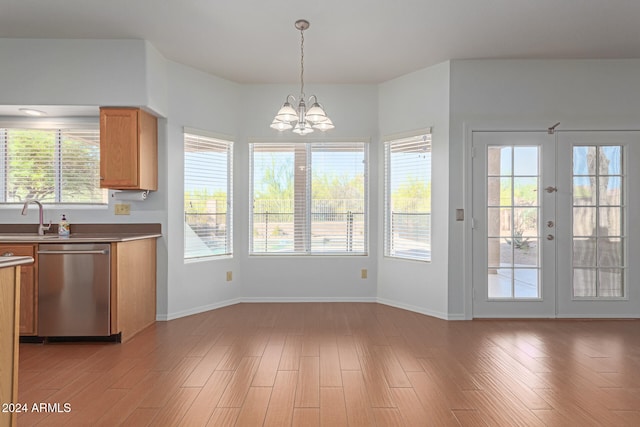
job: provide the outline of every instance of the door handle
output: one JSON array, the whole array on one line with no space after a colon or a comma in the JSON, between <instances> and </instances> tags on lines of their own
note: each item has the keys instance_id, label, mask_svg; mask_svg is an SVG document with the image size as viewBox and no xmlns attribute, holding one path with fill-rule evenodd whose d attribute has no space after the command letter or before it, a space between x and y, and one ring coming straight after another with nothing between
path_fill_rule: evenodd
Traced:
<instances>
[{"instance_id":1,"label":"door handle","mask_svg":"<svg viewBox=\"0 0 640 427\"><path fill-rule=\"evenodd\" d=\"M554 240L554 236L552 234L548 234L546 238L546 239L550 241Z\"/></svg>"},{"instance_id":2,"label":"door handle","mask_svg":"<svg viewBox=\"0 0 640 427\"><path fill-rule=\"evenodd\" d=\"M545 188L545 190L547 193L551 193L556 192L558 191L557 187L549 186Z\"/></svg>"}]
</instances>

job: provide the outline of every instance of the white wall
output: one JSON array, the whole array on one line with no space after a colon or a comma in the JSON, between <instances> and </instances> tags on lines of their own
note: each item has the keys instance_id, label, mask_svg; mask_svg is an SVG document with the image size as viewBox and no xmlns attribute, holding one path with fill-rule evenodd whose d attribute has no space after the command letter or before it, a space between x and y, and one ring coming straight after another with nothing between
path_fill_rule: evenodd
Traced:
<instances>
[{"instance_id":1,"label":"white wall","mask_svg":"<svg viewBox=\"0 0 640 427\"><path fill-rule=\"evenodd\" d=\"M240 295L242 276L237 257L188 263L184 263L184 168L183 133L184 127L198 129L237 141L237 127L240 97L238 85L193 69L167 60L167 81L169 107L167 125L168 137L167 156L164 167L168 190L167 212L168 224L166 235L168 248L168 267L167 310L159 313L159 319L170 319L208 310L235 302ZM233 281L226 282L226 271L233 271ZM235 142L235 164L240 162L236 148L242 143ZM235 167L235 176L241 176L244 172L240 168ZM234 218L235 229L241 228L243 224ZM239 245L235 241L236 252Z\"/></svg>"},{"instance_id":2,"label":"white wall","mask_svg":"<svg viewBox=\"0 0 640 427\"><path fill-rule=\"evenodd\" d=\"M446 62L407 75L379 85L379 123L381 137L432 127L432 261L428 263L424 262L394 259L384 257L381 249L378 259L378 300L384 303L443 318L448 318L447 297L449 256L448 249L449 245L447 231L450 221L448 209L449 205L449 80L450 64ZM380 223L377 229L381 246L383 228L382 179L380 175L378 185L380 189L380 200L378 204ZM383 171L382 147L378 145L379 156L378 169Z\"/></svg>"},{"instance_id":3,"label":"white wall","mask_svg":"<svg viewBox=\"0 0 640 427\"><path fill-rule=\"evenodd\" d=\"M336 126L335 129L324 134L317 132L304 138L310 141L319 138L327 138L333 141L345 139L371 140L370 159L370 232L369 256L343 257L314 257L248 256L248 242L249 178L248 174L249 162L247 142L249 138L283 140L297 135L290 133L280 134L269 127L273 117L284 101L288 92L298 96L299 87L283 85L247 85L242 87L242 103L240 116L236 171L242 171L242 176L236 175L236 219L240 221L236 230L236 255L240 259L243 292L245 299L253 301L323 301L331 300L374 301L376 294L376 257L378 244L376 235L378 216L375 208L377 201L377 135L377 88L373 85L309 85L305 87L307 95L316 94ZM368 279L360 279L361 269L368 269Z\"/></svg>"},{"instance_id":4,"label":"white wall","mask_svg":"<svg viewBox=\"0 0 640 427\"><path fill-rule=\"evenodd\" d=\"M571 130L640 129L640 60L457 60L451 62L451 123L449 177L450 211L464 206L470 214L468 170L470 165L465 151L469 146L470 129L481 127L487 129L545 129L557 122L562 122L558 129ZM471 296L469 268L471 261L469 221L461 222L450 221L449 230L449 293L448 310L451 317L471 316ZM464 269L461 258L464 253Z\"/></svg>"},{"instance_id":5,"label":"white wall","mask_svg":"<svg viewBox=\"0 0 640 427\"><path fill-rule=\"evenodd\" d=\"M139 40L112 40L0 39L0 53L3 59L0 69L0 104L11 105L135 105L143 106L148 104L145 74L146 70L145 60L146 42Z\"/></svg>"}]
</instances>

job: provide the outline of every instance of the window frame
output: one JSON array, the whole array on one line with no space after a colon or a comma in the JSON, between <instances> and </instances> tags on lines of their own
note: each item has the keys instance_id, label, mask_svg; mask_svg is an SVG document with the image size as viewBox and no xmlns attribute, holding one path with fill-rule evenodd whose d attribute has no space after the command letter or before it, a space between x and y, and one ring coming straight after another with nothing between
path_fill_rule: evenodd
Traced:
<instances>
[{"instance_id":1,"label":"window frame","mask_svg":"<svg viewBox=\"0 0 640 427\"><path fill-rule=\"evenodd\" d=\"M186 230L187 223L186 218L187 213L185 208L186 198L186 193L185 189L187 173L185 161L186 161L187 136L204 139L211 143L217 144L222 146L226 145L226 194L225 231L224 233L225 249L224 253L201 255L187 256L187 237L185 232L183 231L183 259L184 263L194 263L212 260L233 258L234 253L233 234L233 174L234 152L234 138L227 135L220 135L202 130L185 127L183 130L183 222L183 229Z\"/></svg>"},{"instance_id":2,"label":"window frame","mask_svg":"<svg viewBox=\"0 0 640 427\"><path fill-rule=\"evenodd\" d=\"M103 193L102 202L63 202L63 189L61 178L64 165L61 159L61 145L63 141L62 134L69 132L88 130L98 132L98 143L97 147L99 151L99 116L80 116L78 117L63 117L51 119L39 118L7 117L0 120L0 129L12 129L42 131L50 131L55 132L54 163L55 167L54 190L55 201L40 201L46 206L68 209L108 209L108 189L98 187ZM11 202L5 201L8 177L6 169L7 155L6 135L2 135L0 143L0 209L11 209L22 206L25 202Z\"/></svg>"},{"instance_id":3,"label":"window frame","mask_svg":"<svg viewBox=\"0 0 640 427\"><path fill-rule=\"evenodd\" d=\"M346 257L369 256L370 252L369 244L370 240L369 220L370 210L369 202L370 174L369 166L370 154L370 142L365 139L317 139L311 140L291 139L281 141L265 140L249 140L249 218L248 255L258 257ZM363 156L363 228L363 251L313 251L311 238L312 226L312 211L313 191L311 183L313 179L312 172L313 165L312 161L313 145L323 145L321 144L334 145L344 144L344 146L361 144ZM294 206L304 198L304 219L303 250L293 250L284 252L254 251L254 213L255 167L254 146L270 146L276 147L289 145L293 147L305 146L305 171L301 173L306 175L306 192L302 195L297 195L294 190L293 202ZM349 247L348 238L346 246ZM293 227L297 226L292 221ZM296 179L294 170L294 181ZM296 164L294 159L294 169Z\"/></svg>"},{"instance_id":4,"label":"window frame","mask_svg":"<svg viewBox=\"0 0 640 427\"><path fill-rule=\"evenodd\" d=\"M428 136L429 140L428 144L431 155L429 161L429 173L428 182L433 188L433 173L432 169L433 163L433 135L432 128L428 127L414 131L391 135L384 137L382 141L383 161L383 168L382 172L383 178L382 200L383 212L383 234L382 238L383 250L383 257L393 259L419 262L426 263L431 263L433 254L432 247L432 231L433 229L432 216L433 209L432 204L433 197L431 192L429 199L429 218L428 239L429 251L427 257L409 256L395 253L392 249L392 231L390 190L391 186L391 167L390 160L391 147L393 143L402 143L410 140Z\"/></svg>"}]
</instances>

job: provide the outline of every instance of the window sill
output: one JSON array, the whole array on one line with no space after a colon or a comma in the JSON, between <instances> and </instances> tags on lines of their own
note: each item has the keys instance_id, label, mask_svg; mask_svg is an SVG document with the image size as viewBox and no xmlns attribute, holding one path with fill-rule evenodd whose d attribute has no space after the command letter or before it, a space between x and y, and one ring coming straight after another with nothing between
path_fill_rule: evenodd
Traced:
<instances>
[{"instance_id":1,"label":"window sill","mask_svg":"<svg viewBox=\"0 0 640 427\"><path fill-rule=\"evenodd\" d=\"M47 210L66 210L70 211L77 210L108 210L109 206L108 204L65 204L61 203L57 204L50 204L46 203L42 205L46 213ZM23 203L0 203L0 210L21 210L23 207Z\"/></svg>"}]
</instances>

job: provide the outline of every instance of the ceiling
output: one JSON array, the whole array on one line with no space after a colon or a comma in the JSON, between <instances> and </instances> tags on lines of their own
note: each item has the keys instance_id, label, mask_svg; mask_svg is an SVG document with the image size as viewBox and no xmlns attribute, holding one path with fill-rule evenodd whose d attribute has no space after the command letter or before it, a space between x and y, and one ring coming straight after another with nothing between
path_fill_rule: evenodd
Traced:
<instances>
[{"instance_id":1,"label":"ceiling","mask_svg":"<svg viewBox=\"0 0 640 427\"><path fill-rule=\"evenodd\" d=\"M315 83L379 83L425 67L451 59L474 58L640 58L640 0L293 0L0 0L0 38L57 38L146 39L167 58L238 83L296 83L299 78L300 34L294 27L295 19L306 18L312 26L305 33L305 81Z\"/></svg>"}]
</instances>

